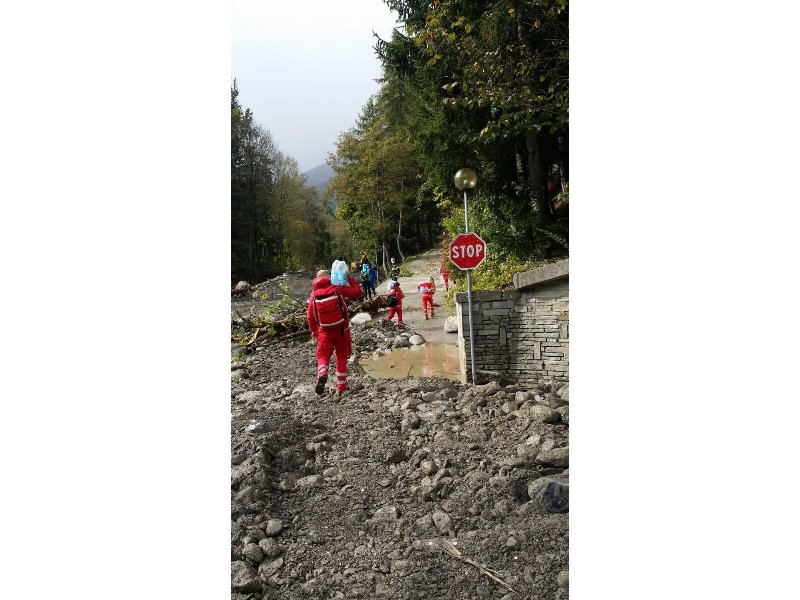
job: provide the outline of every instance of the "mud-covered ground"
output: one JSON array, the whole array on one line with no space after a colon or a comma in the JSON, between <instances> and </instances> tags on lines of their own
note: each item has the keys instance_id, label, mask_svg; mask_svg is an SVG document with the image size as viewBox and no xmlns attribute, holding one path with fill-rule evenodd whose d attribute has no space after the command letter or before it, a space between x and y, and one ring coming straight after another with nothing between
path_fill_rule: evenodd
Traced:
<instances>
[{"instance_id":1,"label":"mud-covered ground","mask_svg":"<svg viewBox=\"0 0 800 600\"><path fill-rule=\"evenodd\" d=\"M314 394L315 344L309 340L275 345L252 351L234 345L232 378L232 481L231 528L232 598L261 599L389 598L394 599L567 598L568 580L568 390L529 389L492 383L475 387L444 379L372 379L351 364L350 392L339 400L331 393L333 376L326 396ZM354 355L376 348L407 345L411 331L399 332L392 326L354 326Z\"/></svg>"}]
</instances>

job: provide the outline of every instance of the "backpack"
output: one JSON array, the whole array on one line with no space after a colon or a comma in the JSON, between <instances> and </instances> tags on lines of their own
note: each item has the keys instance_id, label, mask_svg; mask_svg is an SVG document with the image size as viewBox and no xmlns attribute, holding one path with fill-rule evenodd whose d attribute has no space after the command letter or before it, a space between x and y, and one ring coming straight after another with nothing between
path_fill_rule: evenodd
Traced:
<instances>
[{"instance_id":1,"label":"backpack","mask_svg":"<svg viewBox=\"0 0 800 600\"><path fill-rule=\"evenodd\" d=\"M346 319L346 313L344 307L344 302L338 291L329 294L318 296L313 298L315 317L316 321L319 326L325 328L331 328L340 324L344 330L344 323Z\"/></svg>"},{"instance_id":2,"label":"backpack","mask_svg":"<svg viewBox=\"0 0 800 600\"><path fill-rule=\"evenodd\" d=\"M389 295L387 299L387 304L389 307L393 307L397 306L398 302L397 296L395 295Z\"/></svg>"},{"instance_id":3,"label":"backpack","mask_svg":"<svg viewBox=\"0 0 800 600\"><path fill-rule=\"evenodd\" d=\"M369 276L369 274L365 272L362 272L361 279L362 283L368 283L370 279Z\"/></svg>"}]
</instances>

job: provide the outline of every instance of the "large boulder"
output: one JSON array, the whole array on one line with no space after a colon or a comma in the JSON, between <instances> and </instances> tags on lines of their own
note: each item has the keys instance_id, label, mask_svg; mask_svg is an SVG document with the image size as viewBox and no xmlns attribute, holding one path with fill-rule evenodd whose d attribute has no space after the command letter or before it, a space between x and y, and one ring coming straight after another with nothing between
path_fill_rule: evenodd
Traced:
<instances>
[{"instance_id":1,"label":"large boulder","mask_svg":"<svg viewBox=\"0 0 800 600\"><path fill-rule=\"evenodd\" d=\"M557 423L560 419L560 414L552 408L542 405L537 404L530 406L529 411L530 418L536 423Z\"/></svg>"},{"instance_id":2,"label":"large boulder","mask_svg":"<svg viewBox=\"0 0 800 600\"><path fill-rule=\"evenodd\" d=\"M372 319L369 313L362 312L355 315L350 321L351 325L364 325L372 321Z\"/></svg>"},{"instance_id":3,"label":"large boulder","mask_svg":"<svg viewBox=\"0 0 800 600\"><path fill-rule=\"evenodd\" d=\"M456 316L451 316L446 318L444 324L444 328L445 332L452 333L458 333L458 324Z\"/></svg>"},{"instance_id":4,"label":"large boulder","mask_svg":"<svg viewBox=\"0 0 800 600\"><path fill-rule=\"evenodd\" d=\"M536 462L542 465L563 468L569 467L569 447L563 447L561 448L554 448L547 450L542 450L536 458Z\"/></svg>"},{"instance_id":5,"label":"large boulder","mask_svg":"<svg viewBox=\"0 0 800 600\"><path fill-rule=\"evenodd\" d=\"M424 337L418 334L414 334L409 338L409 342L413 345L421 345L425 343L426 341Z\"/></svg>"},{"instance_id":6,"label":"large boulder","mask_svg":"<svg viewBox=\"0 0 800 600\"><path fill-rule=\"evenodd\" d=\"M546 512L555 513L563 513L569 511L569 485L547 477L542 477L531 482L528 486L528 495L532 503Z\"/></svg>"},{"instance_id":7,"label":"large boulder","mask_svg":"<svg viewBox=\"0 0 800 600\"><path fill-rule=\"evenodd\" d=\"M246 593L251 592L258 592L262 590L262 585L257 573L250 565L243 561L233 561L231 564L231 586L233 591Z\"/></svg>"},{"instance_id":8,"label":"large boulder","mask_svg":"<svg viewBox=\"0 0 800 600\"><path fill-rule=\"evenodd\" d=\"M233 287L233 293L239 294L248 292L252 289L249 283L245 281L240 281Z\"/></svg>"}]
</instances>

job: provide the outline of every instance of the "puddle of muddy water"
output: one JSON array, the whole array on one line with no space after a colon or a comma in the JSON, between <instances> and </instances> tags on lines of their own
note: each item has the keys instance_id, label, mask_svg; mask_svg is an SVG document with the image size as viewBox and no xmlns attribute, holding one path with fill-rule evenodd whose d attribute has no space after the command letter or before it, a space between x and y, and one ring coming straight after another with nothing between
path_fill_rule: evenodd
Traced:
<instances>
[{"instance_id":1,"label":"puddle of muddy water","mask_svg":"<svg viewBox=\"0 0 800 600\"><path fill-rule=\"evenodd\" d=\"M464 382L460 369L458 344L447 344L427 343L422 345L395 349L387 352L381 356L372 355L357 361L367 374L376 378L401 378L409 376L438 377Z\"/></svg>"}]
</instances>

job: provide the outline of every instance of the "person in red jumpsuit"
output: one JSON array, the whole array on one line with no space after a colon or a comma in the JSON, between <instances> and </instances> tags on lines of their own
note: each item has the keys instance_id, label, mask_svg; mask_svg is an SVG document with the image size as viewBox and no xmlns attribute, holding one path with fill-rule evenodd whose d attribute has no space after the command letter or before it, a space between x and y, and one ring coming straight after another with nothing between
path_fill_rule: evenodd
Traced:
<instances>
[{"instance_id":1,"label":"person in red jumpsuit","mask_svg":"<svg viewBox=\"0 0 800 600\"><path fill-rule=\"evenodd\" d=\"M445 289L447 292L448 288L448 279L451 272L444 263L443 263L440 268L440 272L443 278L445 286Z\"/></svg>"},{"instance_id":2,"label":"person in red jumpsuit","mask_svg":"<svg viewBox=\"0 0 800 600\"><path fill-rule=\"evenodd\" d=\"M424 312L426 321L428 318L428 307L430 307L430 312L431 318L435 317L433 300L436 289L434 278L430 277L428 282L423 282L418 286L418 290L422 295L423 312Z\"/></svg>"},{"instance_id":3,"label":"person in red jumpsuit","mask_svg":"<svg viewBox=\"0 0 800 600\"><path fill-rule=\"evenodd\" d=\"M395 281L389 293L389 297L395 296L397 300L396 306L389 306L389 313L383 323L388 324L395 315L398 317L397 324L398 328L403 326L402 319L402 301L404 297L404 294L400 288L399 282Z\"/></svg>"},{"instance_id":4,"label":"person in red jumpsuit","mask_svg":"<svg viewBox=\"0 0 800 600\"><path fill-rule=\"evenodd\" d=\"M352 275L347 274L348 286L336 286L331 283L329 271L323 270L318 272L312 284L312 291L308 302L307 317L308 325L313 338L317 339L317 361L318 367L314 391L319 395L323 395L328 377L329 363L334 350L336 354L337 393L341 396L347 389L347 360L352 352L352 344L349 326L349 313L344 298L358 298L362 296L361 287Z\"/></svg>"}]
</instances>

